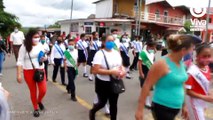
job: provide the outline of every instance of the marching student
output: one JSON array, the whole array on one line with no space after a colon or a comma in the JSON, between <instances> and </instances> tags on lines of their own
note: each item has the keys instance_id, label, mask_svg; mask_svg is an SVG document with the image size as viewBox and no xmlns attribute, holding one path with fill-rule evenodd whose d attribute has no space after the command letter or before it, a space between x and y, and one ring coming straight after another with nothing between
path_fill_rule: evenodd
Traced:
<instances>
[{"instance_id":1,"label":"marching student","mask_svg":"<svg viewBox=\"0 0 213 120\"><path fill-rule=\"evenodd\" d=\"M87 73L87 69L86 65L88 56L88 49L87 51L88 45L86 41L85 42L86 38L86 35L85 34L81 34L80 36L80 40L78 40L77 45L76 44L78 51L78 66L80 66L80 64L83 64L84 70L83 77L88 77Z\"/></svg>"},{"instance_id":2,"label":"marching student","mask_svg":"<svg viewBox=\"0 0 213 120\"><path fill-rule=\"evenodd\" d=\"M42 35L39 37L41 38L40 41L44 49L45 56L47 57L50 51L49 45L47 43L45 39L45 37L46 36ZM45 62L44 60L44 66L46 75L46 79L48 82L48 63L49 65L48 58Z\"/></svg>"},{"instance_id":3,"label":"marching student","mask_svg":"<svg viewBox=\"0 0 213 120\"><path fill-rule=\"evenodd\" d=\"M92 62L96 52L100 49L98 48L101 48L101 42L99 40L98 33L96 32L94 32L93 31L91 40L89 44L89 49L90 49L88 58L87 62L87 66L88 64L92 69ZM93 76L92 71L90 68L89 81L93 81Z\"/></svg>"},{"instance_id":4,"label":"marching student","mask_svg":"<svg viewBox=\"0 0 213 120\"><path fill-rule=\"evenodd\" d=\"M142 42L140 40L140 36L136 36L135 38L135 42L132 42L133 46L133 53L134 57L132 65L130 67L131 72L133 69L136 70L137 70L137 66L139 54L142 50L143 46L142 48Z\"/></svg>"},{"instance_id":5,"label":"marching student","mask_svg":"<svg viewBox=\"0 0 213 120\"><path fill-rule=\"evenodd\" d=\"M127 41L127 37L128 36L124 35L122 37L121 35L120 43L121 41L120 47L120 51L122 59L123 65L125 68L127 73L126 76L127 79L131 79L130 73L129 70L130 62L130 58L128 54L129 50L129 46L130 46L128 42Z\"/></svg>"},{"instance_id":6,"label":"marching student","mask_svg":"<svg viewBox=\"0 0 213 120\"><path fill-rule=\"evenodd\" d=\"M71 93L71 100L75 102L77 101L76 96L75 88L76 90L75 83L76 76L78 73L78 69L77 65L78 53L77 49L75 49L75 43L74 39L69 39L68 42L68 51L67 49L64 53L65 57L65 62L64 60L65 66L65 70L67 71L68 79L68 83L67 88L66 88L68 93Z\"/></svg>"},{"instance_id":7,"label":"marching student","mask_svg":"<svg viewBox=\"0 0 213 120\"><path fill-rule=\"evenodd\" d=\"M139 57L138 66L139 72L139 76L140 84L141 88L142 88L148 73L150 68L154 62L155 58L155 54L156 44L154 41L151 40L146 43L146 48L140 52ZM147 96L145 104L145 107L150 108L151 108L151 97L149 96Z\"/></svg>"},{"instance_id":8,"label":"marching student","mask_svg":"<svg viewBox=\"0 0 213 120\"><path fill-rule=\"evenodd\" d=\"M190 120L205 120L204 112L207 107L206 102L208 102L213 103L213 94L209 92L209 89L211 77L211 73L208 64L209 66L211 59L212 61L211 54L211 50L209 45L205 43L203 43L196 49L197 57L196 55L197 60L196 61L196 65L192 63L188 70L189 76L189 78L187 82L186 83L187 95L187 100L186 104L188 108L189 112L189 116Z\"/></svg>"},{"instance_id":9,"label":"marching student","mask_svg":"<svg viewBox=\"0 0 213 120\"><path fill-rule=\"evenodd\" d=\"M51 58L51 64L54 66L52 78L53 82L56 82L57 75L59 67L60 67L60 72L62 85L66 86L65 81L65 76L64 61L64 52L66 49L61 36L58 36L57 41L58 42L54 44L52 48L51 55L50 54Z\"/></svg>"}]
</instances>

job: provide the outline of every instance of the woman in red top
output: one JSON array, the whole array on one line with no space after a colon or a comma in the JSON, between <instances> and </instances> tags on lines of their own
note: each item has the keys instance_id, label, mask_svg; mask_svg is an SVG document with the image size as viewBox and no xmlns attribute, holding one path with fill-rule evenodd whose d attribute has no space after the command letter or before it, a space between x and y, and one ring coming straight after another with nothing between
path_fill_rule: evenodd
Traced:
<instances>
[{"instance_id":1,"label":"woman in red top","mask_svg":"<svg viewBox=\"0 0 213 120\"><path fill-rule=\"evenodd\" d=\"M186 83L187 95L187 102L186 102L189 112L189 116L190 120L205 120L204 111L206 107L206 102L208 102L213 103L213 95L209 93L209 87L211 78L211 74L210 70L208 66L211 60L211 50L209 45L205 43L201 44L201 46L200 44L196 50L197 54L197 64L195 65L192 64L189 68L188 71L189 75L190 75L188 80Z\"/></svg>"}]
</instances>

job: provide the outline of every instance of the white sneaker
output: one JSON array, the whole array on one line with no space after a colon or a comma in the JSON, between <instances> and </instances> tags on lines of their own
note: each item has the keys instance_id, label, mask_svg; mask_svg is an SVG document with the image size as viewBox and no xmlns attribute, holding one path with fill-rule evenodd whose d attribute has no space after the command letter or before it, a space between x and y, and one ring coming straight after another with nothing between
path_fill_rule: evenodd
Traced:
<instances>
[{"instance_id":1,"label":"white sneaker","mask_svg":"<svg viewBox=\"0 0 213 120\"><path fill-rule=\"evenodd\" d=\"M4 76L2 75L4 74L0 73L0 77Z\"/></svg>"}]
</instances>

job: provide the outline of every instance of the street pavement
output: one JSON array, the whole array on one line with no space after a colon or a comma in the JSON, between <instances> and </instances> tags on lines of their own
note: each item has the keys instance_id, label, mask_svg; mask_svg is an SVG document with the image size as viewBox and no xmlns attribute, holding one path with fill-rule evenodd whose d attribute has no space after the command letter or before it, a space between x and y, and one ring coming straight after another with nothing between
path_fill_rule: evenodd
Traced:
<instances>
[{"instance_id":1,"label":"street pavement","mask_svg":"<svg viewBox=\"0 0 213 120\"><path fill-rule=\"evenodd\" d=\"M10 111L12 120L88 120L89 109L91 109L93 103L93 99L95 98L94 86L94 82L88 81L88 79L82 77L82 67L79 68L79 75L76 80L76 84L77 90L76 89L78 102L74 102L70 100L70 95L67 94L64 86L61 85L60 74L58 74L57 83L54 83L50 80L48 81L47 86L47 93L43 101L46 109L44 112L42 112L39 118L34 118L32 114L33 109L30 98L29 90L23 78L23 84L18 84L16 80L16 69L15 60L13 56L9 58L7 57L4 64L3 75L0 79L4 88L10 92L9 103L10 107ZM126 92L120 95L118 103L118 120L134 120L134 114L137 107L138 98L140 91L138 76L138 71L134 71L131 75L133 78L130 80L126 79L124 80L126 87ZM208 104L209 108L207 110L206 114L207 120L213 120L213 105ZM97 120L109 120L104 114L104 110L97 113ZM144 114L145 116L144 120L153 120L150 111L146 109ZM49 79L51 79L53 67L49 65ZM159 58L160 52L157 58ZM181 120L179 117L177 120ZM88 69L89 72L89 66ZM66 81L67 83L67 78Z\"/></svg>"}]
</instances>

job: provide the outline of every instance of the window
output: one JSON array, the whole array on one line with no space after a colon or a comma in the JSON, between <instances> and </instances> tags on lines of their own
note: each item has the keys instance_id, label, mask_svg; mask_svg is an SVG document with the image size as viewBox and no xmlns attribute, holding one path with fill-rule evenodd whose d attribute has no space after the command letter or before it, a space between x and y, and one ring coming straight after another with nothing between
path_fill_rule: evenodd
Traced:
<instances>
[{"instance_id":1,"label":"window","mask_svg":"<svg viewBox=\"0 0 213 120\"><path fill-rule=\"evenodd\" d=\"M78 28L79 24L77 23L71 23L70 28L71 32L78 32Z\"/></svg>"},{"instance_id":2,"label":"window","mask_svg":"<svg viewBox=\"0 0 213 120\"><path fill-rule=\"evenodd\" d=\"M85 33L87 34L91 34L92 32L92 27L85 27Z\"/></svg>"},{"instance_id":3,"label":"window","mask_svg":"<svg viewBox=\"0 0 213 120\"><path fill-rule=\"evenodd\" d=\"M158 9L157 9L155 13L156 17L156 18L160 18L160 13Z\"/></svg>"},{"instance_id":4,"label":"window","mask_svg":"<svg viewBox=\"0 0 213 120\"><path fill-rule=\"evenodd\" d=\"M212 19L210 17L209 19L209 23L212 23Z\"/></svg>"}]
</instances>

